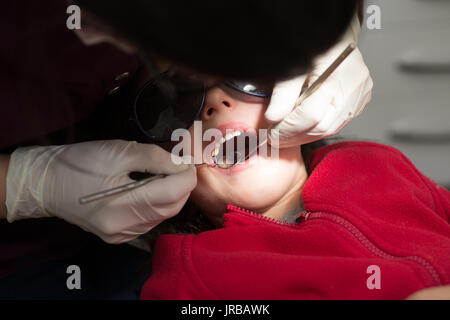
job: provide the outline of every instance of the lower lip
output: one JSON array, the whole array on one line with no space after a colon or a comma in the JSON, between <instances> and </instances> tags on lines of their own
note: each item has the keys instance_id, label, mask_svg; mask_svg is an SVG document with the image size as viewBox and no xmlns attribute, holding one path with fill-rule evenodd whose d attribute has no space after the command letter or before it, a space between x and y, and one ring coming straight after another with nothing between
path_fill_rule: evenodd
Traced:
<instances>
[{"instance_id":1,"label":"lower lip","mask_svg":"<svg viewBox=\"0 0 450 320\"><path fill-rule=\"evenodd\" d=\"M228 169L223 169L219 167L218 166L214 167L214 169L226 174L230 174L229 175L238 173L247 169L251 166L252 166L259 156L258 155L254 155L245 161L234 166Z\"/></svg>"}]
</instances>

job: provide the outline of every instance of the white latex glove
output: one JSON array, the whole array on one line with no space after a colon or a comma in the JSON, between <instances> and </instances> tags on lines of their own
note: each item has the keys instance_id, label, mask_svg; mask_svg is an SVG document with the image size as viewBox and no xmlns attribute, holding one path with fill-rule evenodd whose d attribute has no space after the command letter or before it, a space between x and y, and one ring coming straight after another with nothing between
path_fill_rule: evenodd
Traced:
<instances>
[{"instance_id":1,"label":"white latex glove","mask_svg":"<svg viewBox=\"0 0 450 320\"><path fill-rule=\"evenodd\" d=\"M195 166L175 165L171 159L171 154L155 145L141 144L119 140L97 141L70 145L43 147L19 148L11 155L7 177L7 218L10 222L20 219L56 216L63 219L99 236L108 243L119 243L129 241L145 233L164 220L177 214L185 203L197 182ZM88 204L79 205L79 197L132 182L128 175L131 171L148 172L155 174L169 174L164 178L153 181L142 187Z\"/></svg>"},{"instance_id":2,"label":"white latex glove","mask_svg":"<svg viewBox=\"0 0 450 320\"><path fill-rule=\"evenodd\" d=\"M312 84L332 63L351 42L357 43L360 31L359 18L355 16L349 28L339 43L338 43L327 52L315 60L313 73L278 83L274 88L270 104L265 114L266 119L272 123L278 123L272 128L279 130L271 133L272 143L277 144L281 147L290 147L315 141L336 134L348 123L361 112L371 99L373 83L368 69L364 62L360 52L357 47L322 85L322 86L299 106L293 110L295 102L299 96L303 86Z\"/></svg>"}]
</instances>

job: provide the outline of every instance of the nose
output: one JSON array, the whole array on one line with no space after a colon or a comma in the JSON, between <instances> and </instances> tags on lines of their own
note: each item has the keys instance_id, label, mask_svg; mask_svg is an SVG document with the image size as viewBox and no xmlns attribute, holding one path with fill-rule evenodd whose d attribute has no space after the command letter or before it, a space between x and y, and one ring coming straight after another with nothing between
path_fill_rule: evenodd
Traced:
<instances>
[{"instance_id":1,"label":"nose","mask_svg":"<svg viewBox=\"0 0 450 320\"><path fill-rule=\"evenodd\" d=\"M236 102L221 89L219 88L214 88L209 91L206 98L205 105L201 113L201 120L207 120L216 115L223 112L231 111L235 108Z\"/></svg>"}]
</instances>

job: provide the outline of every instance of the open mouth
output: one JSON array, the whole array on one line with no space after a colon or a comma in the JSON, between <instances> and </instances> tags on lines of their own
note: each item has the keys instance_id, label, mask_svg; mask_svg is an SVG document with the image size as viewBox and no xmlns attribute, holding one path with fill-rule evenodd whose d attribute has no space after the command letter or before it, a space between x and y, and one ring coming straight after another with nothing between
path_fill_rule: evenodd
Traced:
<instances>
[{"instance_id":1,"label":"open mouth","mask_svg":"<svg viewBox=\"0 0 450 320\"><path fill-rule=\"evenodd\" d=\"M258 154L258 143L259 143L257 134L253 131L246 131L238 129L227 129L226 135L220 139L220 140L216 145L212 155L217 165L221 168L226 168L235 166L248 160Z\"/></svg>"}]
</instances>

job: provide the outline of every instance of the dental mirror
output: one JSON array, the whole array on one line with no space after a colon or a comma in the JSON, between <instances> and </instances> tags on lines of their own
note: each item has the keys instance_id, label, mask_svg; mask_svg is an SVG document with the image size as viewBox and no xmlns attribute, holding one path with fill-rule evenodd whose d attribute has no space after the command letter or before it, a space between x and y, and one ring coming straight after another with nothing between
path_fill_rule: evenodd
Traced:
<instances>
[{"instance_id":1,"label":"dental mirror","mask_svg":"<svg viewBox=\"0 0 450 320\"><path fill-rule=\"evenodd\" d=\"M218 167L218 168L227 170L232 168L238 164L243 162L246 160L244 156L239 151L235 151L234 154L233 160L235 160L235 162L227 163L226 161L224 162L219 162L219 161L216 156L213 156L213 160L215 165L214 167Z\"/></svg>"},{"instance_id":2,"label":"dental mirror","mask_svg":"<svg viewBox=\"0 0 450 320\"><path fill-rule=\"evenodd\" d=\"M86 204L125 192L143 186L152 181L166 177L167 176L163 174L157 175L152 175L149 173L136 173L139 175L132 175L133 171L130 175L131 179L138 180L133 182L120 186L98 192L82 197L78 200L80 204ZM198 164L194 166L198 167L205 165L213 168L216 167L227 170L231 168L244 161L244 157L239 152L235 152L236 162L229 164L225 163L221 163L216 157L213 157L214 164L204 163Z\"/></svg>"}]
</instances>

